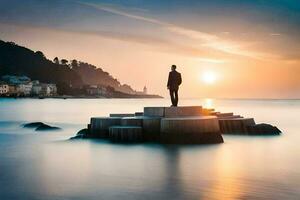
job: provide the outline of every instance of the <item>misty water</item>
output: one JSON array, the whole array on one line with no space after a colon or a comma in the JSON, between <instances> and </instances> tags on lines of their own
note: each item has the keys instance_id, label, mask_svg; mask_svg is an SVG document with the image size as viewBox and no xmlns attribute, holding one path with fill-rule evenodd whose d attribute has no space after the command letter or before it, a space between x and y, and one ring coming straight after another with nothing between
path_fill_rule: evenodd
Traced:
<instances>
[{"instance_id":1,"label":"misty water","mask_svg":"<svg viewBox=\"0 0 300 200\"><path fill-rule=\"evenodd\" d=\"M224 135L225 143L216 145L198 145L188 146L152 144L139 144L131 145L113 144L104 140L91 140L69 141L68 139L87 124L91 116L104 116L110 113L122 113L138 111L142 111L144 106L156 106L169 105L169 99L58 99L0 99L0 200L25 199L41 199L48 200L76 199L80 200L95 199L213 199L300 199L300 100L234 100L186 99L181 101L181 105L203 105L207 107L214 107L223 112L232 111L239 115L254 117L257 123L262 122L270 123L279 127L284 133L280 136L270 136L266 137ZM22 123L40 121L53 125L61 127L62 131L52 132L36 132L30 129L21 128Z\"/></svg>"}]
</instances>

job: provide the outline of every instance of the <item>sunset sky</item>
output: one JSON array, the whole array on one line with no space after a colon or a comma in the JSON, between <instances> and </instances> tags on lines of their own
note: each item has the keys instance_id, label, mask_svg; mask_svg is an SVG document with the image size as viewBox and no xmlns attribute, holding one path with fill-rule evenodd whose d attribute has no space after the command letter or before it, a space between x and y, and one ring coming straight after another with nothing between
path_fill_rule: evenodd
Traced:
<instances>
[{"instance_id":1,"label":"sunset sky","mask_svg":"<svg viewBox=\"0 0 300 200\"><path fill-rule=\"evenodd\" d=\"M151 93L155 93L167 96L166 83L171 64L176 64L183 77L183 84L180 90L180 97L261 98L300 98L300 0L211 0L207 1L195 0L171 0L167 1L157 0L62 0L0 0L0 40L13 41L34 50L41 50L50 60L55 57L80 60L94 64L106 70L123 83L130 84L134 89L141 90L145 84Z\"/></svg>"}]
</instances>

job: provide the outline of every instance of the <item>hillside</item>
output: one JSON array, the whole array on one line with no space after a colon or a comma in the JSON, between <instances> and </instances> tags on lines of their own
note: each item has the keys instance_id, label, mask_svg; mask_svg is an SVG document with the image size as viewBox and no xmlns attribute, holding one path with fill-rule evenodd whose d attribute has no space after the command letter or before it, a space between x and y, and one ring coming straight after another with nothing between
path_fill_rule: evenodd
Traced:
<instances>
[{"instance_id":1,"label":"hillside","mask_svg":"<svg viewBox=\"0 0 300 200\"><path fill-rule=\"evenodd\" d=\"M85 85L99 85L109 86L120 92L131 94L136 93L131 87L125 84L123 85L115 78L107 72L91 64L75 60L70 61L70 63L65 59L60 60L56 57L53 61L47 59L41 51L37 51L35 52L27 48L18 45L12 42L5 42L0 39L0 76L9 74L10 75L25 75L34 80L40 80L41 82L52 83L56 83L60 93L67 93L70 91L70 87L74 88L78 88Z\"/></svg>"}]
</instances>

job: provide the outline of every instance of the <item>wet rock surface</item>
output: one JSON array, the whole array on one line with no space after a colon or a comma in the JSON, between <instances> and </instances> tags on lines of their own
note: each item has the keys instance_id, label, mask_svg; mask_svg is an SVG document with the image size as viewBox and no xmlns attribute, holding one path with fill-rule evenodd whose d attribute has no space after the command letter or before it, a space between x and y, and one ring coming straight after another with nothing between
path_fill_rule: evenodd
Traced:
<instances>
[{"instance_id":1,"label":"wet rock surface","mask_svg":"<svg viewBox=\"0 0 300 200\"><path fill-rule=\"evenodd\" d=\"M85 128L86 129L81 129L81 130L77 132L76 136L70 138L70 140L79 139L83 139L90 138L90 133L89 129Z\"/></svg>"},{"instance_id":2,"label":"wet rock surface","mask_svg":"<svg viewBox=\"0 0 300 200\"><path fill-rule=\"evenodd\" d=\"M36 128L42 125L44 125L44 123L40 122L31 122L33 123L28 123L23 125L24 128Z\"/></svg>"},{"instance_id":3,"label":"wet rock surface","mask_svg":"<svg viewBox=\"0 0 300 200\"><path fill-rule=\"evenodd\" d=\"M257 124L252 126L248 126L247 129L247 133L250 135L280 135L282 132L277 127L270 124L260 123L262 124Z\"/></svg>"},{"instance_id":4,"label":"wet rock surface","mask_svg":"<svg viewBox=\"0 0 300 200\"><path fill-rule=\"evenodd\" d=\"M28 123L23 125L24 128L31 128L36 130L34 131L49 131L60 130L61 128L53 126L48 125L42 122L31 122L33 123Z\"/></svg>"}]
</instances>

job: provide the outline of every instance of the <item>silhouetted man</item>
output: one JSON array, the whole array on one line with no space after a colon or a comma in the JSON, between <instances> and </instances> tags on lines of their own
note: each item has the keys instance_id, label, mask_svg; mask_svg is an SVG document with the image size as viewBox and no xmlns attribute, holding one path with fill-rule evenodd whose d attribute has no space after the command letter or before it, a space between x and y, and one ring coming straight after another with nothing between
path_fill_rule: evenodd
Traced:
<instances>
[{"instance_id":1,"label":"silhouetted man","mask_svg":"<svg viewBox=\"0 0 300 200\"><path fill-rule=\"evenodd\" d=\"M182 82L181 74L180 73L176 71L176 65L172 65L171 68L171 72L169 74L167 86L169 90L172 103L172 106L177 106L178 104L178 92L179 86Z\"/></svg>"}]
</instances>

